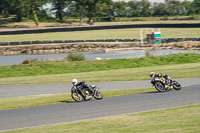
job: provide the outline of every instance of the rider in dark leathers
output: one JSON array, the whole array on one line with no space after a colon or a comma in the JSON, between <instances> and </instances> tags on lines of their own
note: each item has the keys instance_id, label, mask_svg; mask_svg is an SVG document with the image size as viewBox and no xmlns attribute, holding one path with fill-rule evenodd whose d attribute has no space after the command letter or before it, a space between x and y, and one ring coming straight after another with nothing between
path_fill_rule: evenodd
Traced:
<instances>
[{"instance_id":1,"label":"rider in dark leathers","mask_svg":"<svg viewBox=\"0 0 200 133\"><path fill-rule=\"evenodd\" d=\"M151 72L149 75L151 78L151 82L153 82L154 78L157 77L164 77L165 79L165 85L169 85L170 84L170 80L171 78L166 74L158 73L157 75L155 72Z\"/></svg>"},{"instance_id":2,"label":"rider in dark leathers","mask_svg":"<svg viewBox=\"0 0 200 133\"><path fill-rule=\"evenodd\" d=\"M93 90L90 89L90 88L84 80L83 80L79 82L75 79L74 79L73 78L72 83L72 84L76 86L78 90L81 90L79 91L84 92L88 95L90 94L91 96L93 94ZM87 91L88 91L88 92L87 93ZM89 91L89 94L88 93ZM73 81L74 80L74 82Z\"/></svg>"}]
</instances>

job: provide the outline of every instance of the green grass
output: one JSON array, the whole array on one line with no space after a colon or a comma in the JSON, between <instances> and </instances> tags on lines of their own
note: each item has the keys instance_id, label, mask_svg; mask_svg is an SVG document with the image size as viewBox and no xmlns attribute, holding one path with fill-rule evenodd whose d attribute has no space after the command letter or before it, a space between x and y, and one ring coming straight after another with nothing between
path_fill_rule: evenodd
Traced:
<instances>
[{"instance_id":1,"label":"green grass","mask_svg":"<svg viewBox=\"0 0 200 133\"><path fill-rule=\"evenodd\" d=\"M123 21L127 22L130 21L134 21L138 22L139 20L139 22L144 21L148 21L146 22L152 23L152 21L155 22L153 21L161 22L162 24L163 20L163 18L167 18L168 19L163 22L166 22L170 23L173 22L180 23L184 21L186 22L184 23L189 23L195 20L199 20L200 18L200 16L199 15L196 15L192 16L170 16L164 17L166 16L158 17L120 17L116 18L116 21Z\"/></svg>"},{"instance_id":2,"label":"green grass","mask_svg":"<svg viewBox=\"0 0 200 133\"><path fill-rule=\"evenodd\" d=\"M193 63L200 62L200 54L173 54L175 55L156 56L152 56L140 58L130 59L115 59L111 60L91 61L80 61L70 62L66 61L62 62L42 62L27 64L16 65L10 66L0 66L0 78L14 77L27 76L49 75L57 74L76 73L99 71L118 69L133 68L139 67L152 66L162 65L169 64L167 65L174 64Z\"/></svg>"},{"instance_id":3,"label":"green grass","mask_svg":"<svg viewBox=\"0 0 200 133\"><path fill-rule=\"evenodd\" d=\"M39 133L67 133L65 132L72 133L86 133L90 132L97 133L145 133L181 133L196 133L200 132L200 127L199 129L200 121L200 105L190 105L188 106L180 107L168 109L164 109L155 111L151 111L139 113L124 115L115 116L95 119L93 120L87 120L79 122L73 122L57 124L49 126L46 126L31 128L16 130L12 130L4 133Z\"/></svg>"},{"instance_id":4,"label":"green grass","mask_svg":"<svg viewBox=\"0 0 200 133\"><path fill-rule=\"evenodd\" d=\"M4 78L0 78L0 85L11 84L30 84L49 83L60 83L71 82L72 79L75 78L79 80L85 80L89 82L113 81L122 81L141 80L145 80L149 79L149 76L148 76L151 71L169 74L172 78L187 78L200 77L200 63L190 63L188 64L184 64L168 65L156 66L146 67L134 68L120 69L110 70L98 71L90 72L76 73L62 74L48 75L32 76L16 77Z\"/></svg>"},{"instance_id":5,"label":"green grass","mask_svg":"<svg viewBox=\"0 0 200 133\"><path fill-rule=\"evenodd\" d=\"M71 94L67 93L68 94L58 94L50 95L32 96L15 97L9 98L0 98L0 110L4 110L11 109L20 108L36 106L52 104L55 104L65 102L73 102L75 101L71 98ZM124 95L138 93L153 91L155 91L155 89L151 88L153 89L134 89L120 90L102 91L104 97L108 97ZM67 88L70 89L72 88Z\"/></svg>"},{"instance_id":6,"label":"green grass","mask_svg":"<svg viewBox=\"0 0 200 133\"><path fill-rule=\"evenodd\" d=\"M47 33L38 34L14 35L1 35L0 38L0 42L4 42L21 41L25 41L44 40L86 40L91 39L89 40L100 39L129 39L134 38L139 39L140 37L140 28L132 28L128 29L118 29L102 30L82 31L67 32ZM199 37L200 33L200 28L161 28L161 37L164 38L195 38Z\"/></svg>"}]
</instances>

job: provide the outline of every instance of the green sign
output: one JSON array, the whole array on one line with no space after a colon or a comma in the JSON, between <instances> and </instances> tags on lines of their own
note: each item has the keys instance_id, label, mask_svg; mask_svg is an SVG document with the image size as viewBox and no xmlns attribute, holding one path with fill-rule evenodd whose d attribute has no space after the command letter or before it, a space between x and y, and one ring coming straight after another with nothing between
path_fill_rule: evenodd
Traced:
<instances>
[{"instance_id":1,"label":"green sign","mask_svg":"<svg viewBox=\"0 0 200 133\"><path fill-rule=\"evenodd\" d=\"M161 33L159 32L154 32L155 43L157 44L161 44Z\"/></svg>"}]
</instances>

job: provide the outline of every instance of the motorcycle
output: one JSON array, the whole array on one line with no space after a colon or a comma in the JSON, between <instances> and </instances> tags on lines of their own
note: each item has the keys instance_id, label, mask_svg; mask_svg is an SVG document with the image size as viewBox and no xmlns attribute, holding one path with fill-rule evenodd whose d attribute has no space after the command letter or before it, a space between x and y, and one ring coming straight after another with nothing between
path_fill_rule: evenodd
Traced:
<instances>
[{"instance_id":1,"label":"motorcycle","mask_svg":"<svg viewBox=\"0 0 200 133\"><path fill-rule=\"evenodd\" d=\"M151 82L156 89L160 92L163 92L168 91L173 89L176 90L181 90L181 87L182 89L180 82L179 84L176 80L172 80L169 76L166 82L166 79L164 77L160 77L156 76L158 77L153 78ZM167 84L165 83L168 82Z\"/></svg>"},{"instance_id":2,"label":"motorcycle","mask_svg":"<svg viewBox=\"0 0 200 133\"><path fill-rule=\"evenodd\" d=\"M73 86L71 90L71 97L77 102L86 101L94 99L99 100L103 99L103 94L100 92L98 87L94 85L90 85L89 88L85 89L78 89L77 86Z\"/></svg>"}]
</instances>

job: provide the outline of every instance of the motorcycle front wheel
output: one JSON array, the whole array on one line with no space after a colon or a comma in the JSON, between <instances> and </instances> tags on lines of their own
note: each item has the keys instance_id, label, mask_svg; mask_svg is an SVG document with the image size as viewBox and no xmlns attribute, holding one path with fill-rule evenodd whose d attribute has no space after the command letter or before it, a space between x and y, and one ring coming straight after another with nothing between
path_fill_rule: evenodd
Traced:
<instances>
[{"instance_id":1,"label":"motorcycle front wheel","mask_svg":"<svg viewBox=\"0 0 200 133\"><path fill-rule=\"evenodd\" d=\"M160 92L165 92L166 90L165 86L160 82L155 82L154 86L155 86L156 89Z\"/></svg>"},{"instance_id":2,"label":"motorcycle front wheel","mask_svg":"<svg viewBox=\"0 0 200 133\"><path fill-rule=\"evenodd\" d=\"M84 100L84 99L80 94L76 93L73 92L71 95L71 96L76 102L80 102Z\"/></svg>"},{"instance_id":3,"label":"motorcycle front wheel","mask_svg":"<svg viewBox=\"0 0 200 133\"><path fill-rule=\"evenodd\" d=\"M98 100L104 99L103 98L103 94L102 93L98 91L99 92L96 91L94 95L94 98Z\"/></svg>"},{"instance_id":4,"label":"motorcycle front wheel","mask_svg":"<svg viewBox=\"0 0 200 133\"><path fill-rule=\"evenodd\" d=\"M177 90L181 90L182 87L181 87L180 83L179 83L176 81L172 81L173 89Z\"/></svg>"}]
</instances>

